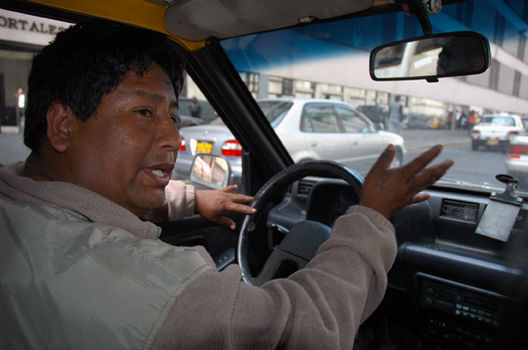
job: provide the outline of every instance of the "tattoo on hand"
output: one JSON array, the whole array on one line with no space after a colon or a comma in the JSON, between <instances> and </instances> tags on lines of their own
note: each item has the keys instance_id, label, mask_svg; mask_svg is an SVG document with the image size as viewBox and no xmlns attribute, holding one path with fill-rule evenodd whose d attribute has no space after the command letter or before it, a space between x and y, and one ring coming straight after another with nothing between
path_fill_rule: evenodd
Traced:
<instances>
[{"instance_id":1,"label":"tattoo on hand","mask_svg":"<svg viewBox=\"0 0 528 350\"><path fill-rule=\"evenodd\" d=\"M385 188L385 186L388 180L388 177L385 175L381 178L381 182L376 185L380 190L384 190Z\"/></svg>"}]
</instances>

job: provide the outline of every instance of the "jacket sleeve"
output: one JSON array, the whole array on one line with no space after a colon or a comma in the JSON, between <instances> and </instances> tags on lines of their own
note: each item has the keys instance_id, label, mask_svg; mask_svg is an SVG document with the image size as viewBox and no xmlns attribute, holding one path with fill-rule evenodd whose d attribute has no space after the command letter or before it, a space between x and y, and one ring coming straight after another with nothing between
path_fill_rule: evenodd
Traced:
<instances>
[{"instance_id":1,"label":"jacket sleeve","mask_svg":"<svg viewBox=\"0 0 528 350\"><path fill-rule=\"evenodd\" d=\"M392 225L380 214L366 207L354 206L336 221L330 238L318 250L316 255L307 266L285 279L272 280L260 287L250 286L240 281L241 275L239 267L233 264L222 272L209 271L188 286L178 298L160 331L154 345L154 349L181 348L199 348L232 349L248 348L269 349L280 347L295 349L351 349L359 326L375 309L383 298L387 283L387 273L395 259L397 247Z\"/></svg>"},{"instance_id":2,"label":"jacket sleeve","mask_svg":"<svg viewBox=\"0 0 528 350\"><path fill-rule=\"evenodd\" d=\"M174 221L179 220L186 216L193 215L195 212L195 190L194 186L186 184L182 181L170 180L165 189L165 195L168 206L168 221Z\"/></svg>"}]
</instances>

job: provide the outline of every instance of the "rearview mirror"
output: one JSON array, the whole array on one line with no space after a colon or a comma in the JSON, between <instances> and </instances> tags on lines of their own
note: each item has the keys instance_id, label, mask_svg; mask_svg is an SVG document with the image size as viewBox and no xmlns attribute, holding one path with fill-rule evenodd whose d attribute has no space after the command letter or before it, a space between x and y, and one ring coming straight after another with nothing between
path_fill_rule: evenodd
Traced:
<instances>
[{"instance_id":1,"label":"rearview mirror","mask_svg":"<svg viewBox=\"0 0 528 350\"><path fill-rule=\"evenodd\" d=\"M190 180L195 183L202 185L208 188L219 189L228 186L230 175L230 169L227 160L221 157L204 154L199 154L194 157L191 169Z\"/></svg>"},{"instance_id":2,"label":"rearview mirror","mask_svg":"<svg viewBox=\"0 0 528 350\"><path fill-rule=\"evenodd\" d=\"M439 77L457 76L482 73L488 68L490 61L490 55L489 44L486 38L475 32L464 31L431 35L408 39L376 47L370 54L370 74L373 80L398 80L425 79L430 82L437 81Z\"/></svg>"}]
</instances>

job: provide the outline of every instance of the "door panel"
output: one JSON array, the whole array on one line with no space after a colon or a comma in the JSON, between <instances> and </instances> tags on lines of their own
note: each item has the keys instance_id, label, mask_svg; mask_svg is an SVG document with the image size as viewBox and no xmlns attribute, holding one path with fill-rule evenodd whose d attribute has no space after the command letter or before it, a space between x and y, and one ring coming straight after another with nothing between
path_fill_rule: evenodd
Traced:
<instances>
[{"instance_id":1,"label":"door panel","mask_svg":"<svg viewBox=\"0 0 528 350\"><path fill-rule=\"evenodd\" d=\"M331 104L306 104L301 117L301 130L304 134L307 147L310 151L317 154L320 159L334 160L340 162L346 161L347 156L348 140L347 136L343 131L342 127L337 119L333 108Z\"/></svg>"},{"instance_id":2,"label":"door panel","mask_svg":"<svg viewBox=\"0 0 528 350\"><path fill-rule=\"evenodd\" d=\"M345 130L348 139L349 147L348 153L349 157L346 164L362 173L364 173L369 170L383 149L383 143L380 138L378 133L373 129L370 123L354 110L341 106L335 106L337 114L341 121Z\"/></svg>"}]
</instances>

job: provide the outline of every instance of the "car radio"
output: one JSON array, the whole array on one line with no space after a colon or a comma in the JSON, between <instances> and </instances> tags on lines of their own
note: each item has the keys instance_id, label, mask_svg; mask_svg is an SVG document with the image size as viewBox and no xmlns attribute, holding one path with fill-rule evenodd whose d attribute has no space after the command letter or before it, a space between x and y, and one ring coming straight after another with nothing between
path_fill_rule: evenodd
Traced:
<instances>
[{"instance_id":1,"label":"car radio","mask_svg":"<svg viewBox=\"0 0 528 350\"><path fill-rule=\"evenodd\" d=\"M418 325L426 337L461 344L476 346L486 346L493 342L494 336L500 325L499 313L502 303L507 302L508 298L499 294L447 280L419 273L418 296Z\"/></svg>"}]
</instances>

